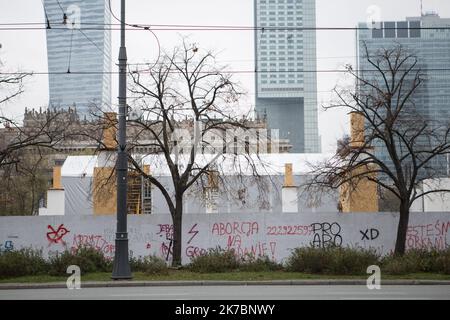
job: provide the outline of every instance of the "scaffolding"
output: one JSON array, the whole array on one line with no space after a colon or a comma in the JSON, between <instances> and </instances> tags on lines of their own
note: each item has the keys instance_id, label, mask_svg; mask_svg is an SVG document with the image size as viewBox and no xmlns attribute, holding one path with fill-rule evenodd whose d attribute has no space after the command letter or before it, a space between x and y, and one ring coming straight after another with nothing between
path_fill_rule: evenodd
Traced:
<instances>
[{"instance_id":1,"label":"scaffolding","mask_svg":"<svg viewBox=\"0 0 450 320\"><path fill-rule=\"evenodd\" d=\"M128 179L127 200L127 204L128 214L151 214L152 210L152 204L151 183L141 175L135 172L129 172Z\"/></svg>"}]
</instances>

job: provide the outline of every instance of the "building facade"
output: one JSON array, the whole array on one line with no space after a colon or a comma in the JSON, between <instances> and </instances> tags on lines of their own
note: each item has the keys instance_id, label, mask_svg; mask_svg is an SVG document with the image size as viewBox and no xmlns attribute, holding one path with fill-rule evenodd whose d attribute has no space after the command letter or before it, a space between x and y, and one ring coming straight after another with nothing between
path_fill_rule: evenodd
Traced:
<instances>
[{"instance_id":1,"label":"building facade","mask_svg":"<svg viewBox=\"0 0 450 320\"><path fill-rule=\"evenodd\" d=\"M450 98L450 19L441 18L435 13L428 13L418 17L410 17L402 21L390 21L380 22L373 28L367 29L366 23L359 23L357 34L357 56L359 73L364 79L381 80L375 77L382 77L379 73L369 73L373 68L367 60L366 48L370 56L375 55L379 49L390 49L400 45L405 52L417 58L417 70L421 70L424 81L416 90L413 97L415 112L432 123L441 123L450 119L450 108L449 104ZM448 159L443 157L433 159L432 166L443 174L448 174ZM389 155L382 145L377 145L378 158L389 161Z\"/></svg>"},{"instance_id":2,"label":"building facade","mask_svg":"<svg viewBox=\"0 0 450 320\"><path fill-rule=\"evenodd\" d=\"M256 79L255 108L258 116L266 116L270 128L279 130L280 138L290 140L293 146L292 152L309 153L318 153L321 149L321 145L318 130L316 61L315 0L254 0L255 46Z\"/></svg>"},{"instance_id":3,"label":"building facade","mask_svg":"<svg viewBox=\"0 0 450 320\"><path fill-rule=\"evenodd\" d=\"M50 27L46 32L47 38L48 65L49 77L49 107L53 108L64 109L75 106L81 116L90 116L98 109L111 106L111 32L110 28L111 16L107 1L101 0L80 1L74 0L44 0L45 12L48 18Z\"/></svg>"}]
</instances>

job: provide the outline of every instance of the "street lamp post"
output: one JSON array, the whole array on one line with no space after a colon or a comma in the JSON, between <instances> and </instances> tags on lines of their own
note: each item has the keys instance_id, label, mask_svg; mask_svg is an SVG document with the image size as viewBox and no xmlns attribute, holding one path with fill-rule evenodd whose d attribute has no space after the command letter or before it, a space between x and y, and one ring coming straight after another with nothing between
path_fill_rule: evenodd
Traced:
<instances>
[{"instance_id":1,"label":"street lamp post","mask_svg":"<svg viewBox=\"0 0 450 320\"><path fill-rule=\"evenodd\" d=\"M119 280L132 278L129 261L128 246L127 219L127 170L128 164L126 146L126 121L127 107L126 100L127 88L126 79L127 57L125 43L125 0L121 0L121 45L119 55L119 97L118 142L118 150L116 166L117 182L117 224L115 244L115 252L112 279Z\"/></svg>"}]
</instances>

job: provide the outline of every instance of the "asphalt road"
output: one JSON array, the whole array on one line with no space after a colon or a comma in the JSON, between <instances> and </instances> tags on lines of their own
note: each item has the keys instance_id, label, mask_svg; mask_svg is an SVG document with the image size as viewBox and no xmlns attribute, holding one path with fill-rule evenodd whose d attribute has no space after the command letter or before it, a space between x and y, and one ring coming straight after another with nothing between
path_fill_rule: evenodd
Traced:
<instances>
[{"instance_id":1,"label":"asphalt road","mask_svg":"<svg viewBox=\"0 0 450 320\"><path fill-rule=\"evenodd\" d=\"M272 286L200 286L146 287L134 287L82 288L78 290L58 289L32 289L0 290L0 300L12 299L17 300L37 299L42 300L75 299L108 299L171 300L282 300L312 299L316 300L337 299L417 299L450 300L450 285L409 285L405 286L389 285L384 286L379 290L369 290L364 286L345 285L295 286Z\"/></svg>"}]
</instances>

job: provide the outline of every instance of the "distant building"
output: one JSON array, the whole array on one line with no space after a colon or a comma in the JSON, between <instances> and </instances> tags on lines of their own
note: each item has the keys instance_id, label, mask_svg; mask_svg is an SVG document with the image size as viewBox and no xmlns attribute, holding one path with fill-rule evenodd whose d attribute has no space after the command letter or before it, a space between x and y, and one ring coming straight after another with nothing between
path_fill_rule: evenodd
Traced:
<instances>
[{"instance_id":1,"label":"distant building","mask_svg":"<svg viewBox=\"0 0 450 320\"><path fill-rule=\"evenodd\" d=\"M41 108L38 110L25 108L25 111L22 131L27 132L43 127L46 123L50 121L55 125L61 126L63 123L67 125L66 130L67 137L57 143L54 147L54 152L65 158L66 156L74 153L81 154L93 154L101 148L102 131L104 128L103 118L91 119L84 116L82 118L77 108L68 107L67 110L51 109L45 109ZM262 149L260 150L254 146L247 152L268 153L287 153L291 151L292 145L288 139L270 138L267 129L267 122L263 119L257 119L253 120L243 120L248 131L252 132L251 137L259 134L261 140L257 142L252 140L248 142L257 144ZM161 152L157 144L153 139L152 133L148 130L142 130L142 126L132 122L127 124L127 130L128 146L132 152L144 155L151 154L156 154ZM219 129L214 135L217 140L209 141L210 146L218 148L222 146L226 135ZM14 139L17 134L17 130L4 128L0 128L0 138L5 134L5 143ZM193 129L193 121L185 118L177 123L177 129L184 129L192 133ZM141 122L156 128L157 124L152 124L152 120ZM107 114L116 117L116 113L105 113ZM233 144L228 145L229 153ZM237 134L245 134L239 131ZM218 123L223 120L217 119ZM223 135L219 140L219 135ZM239 141L239 143L244 143L244 141ZM204 153L208 153L208 148Z\"/></svg>"},{"instance_id":2,"label":"distant building","mask_svg":"<svg viewBox=\"0 0 450 320\"><path fill-rule=\"evenodd\" d=\"M109 27L111 20L111 14L109 10L107 1L101 0L80 1L76 0L44 0L45 11L48 17L51 28L46 30L48 59L49 83L49 107L66 108L76 106L80 115L90 116L92 111L105 106L111 106L111 31Z\"/></svg>"},{"instance_id":3,"label":"distant building","mask_svg":"<svg viewBox=\"0 0 450 320\"><path fill-rule=\"evenodd\" d=\"M318 153L321 149L321 145L318 130L317 101L316 52L316 31L312 29L302 30L302 28L316 28L315 0L254 0L254 22L257 27L255 31L256 93L256 113L260 116L267 116L268 126L272 129L279 129L280 138L290 140L293 146L292 152L301 153Z\"/></svg>"},{"instance_id":4,"label":"distant building","mask_svg":"<svg viewBox=\"0 0 450 320\"><path fill-rule=\"evenodd\" d=\"M420 115L432 121L448 121L450 117L450 28L450 19L441 18L435 13L428 13L419 17L410 17L403 21L390 21L380 22L372 29L367 29L367 23L358 23L357 40L358 70L365 79L370 79L371 75L364 70L374 70L366 58L365 45L370 55L374 55L380 49L389 49L400 44L408 53L417 56L417 70L420 69L426 80L416 91L413 98L416 110ZM437 159L432 163L434 167L440 169L443 175L447 173L447 165L448 159L443 158ZM378 145L377 150L381 159L389 160L387 151ZM373 77L382 77L378 75Z\"/></svg>"}]
</instances>

